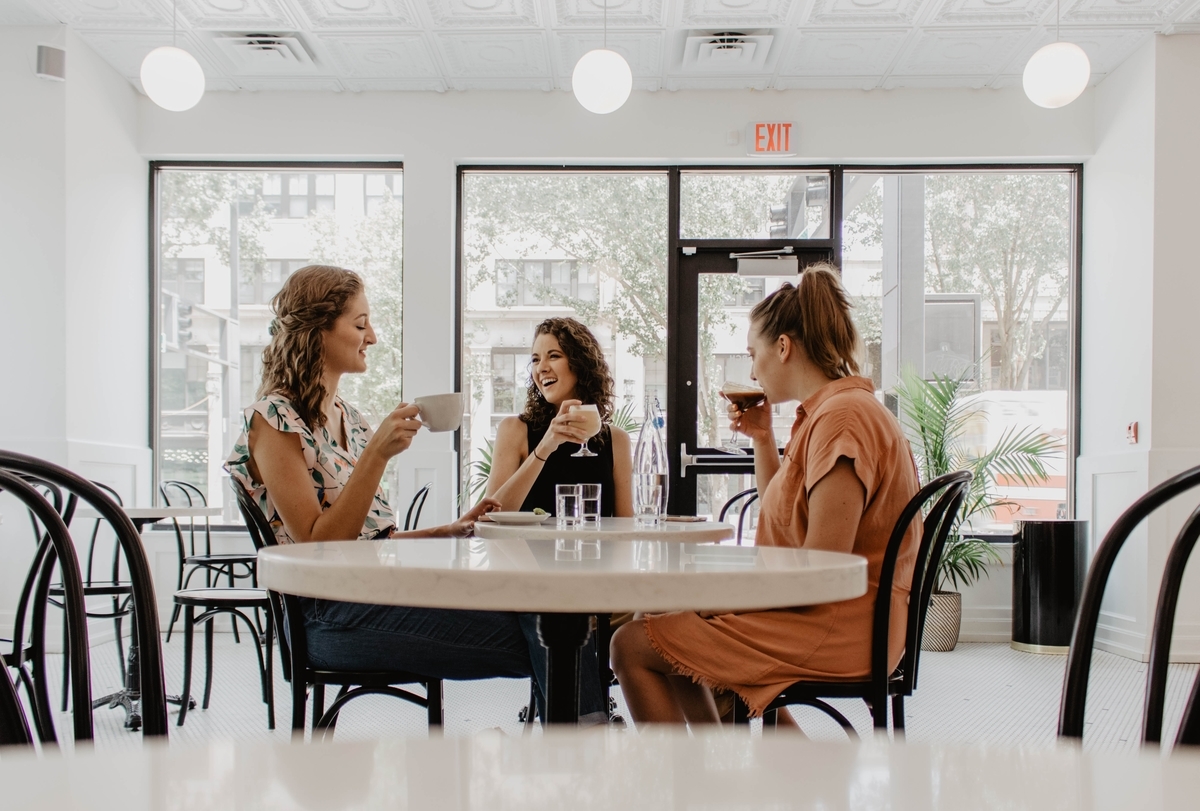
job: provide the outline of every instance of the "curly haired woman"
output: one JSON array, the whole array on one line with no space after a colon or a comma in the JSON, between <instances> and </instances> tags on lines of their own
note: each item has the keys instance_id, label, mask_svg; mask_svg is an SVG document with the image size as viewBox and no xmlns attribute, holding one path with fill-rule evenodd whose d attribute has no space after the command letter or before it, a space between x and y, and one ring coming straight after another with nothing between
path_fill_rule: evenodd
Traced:
<instances>
[{"instance_id":1,"label":"curly haired woman","mask_svg":"<svg viewBox=\"0 0 1200 811\"><path fill-rule=\"evenodd\" d=\"M263 352L263 377L257 401L244 410L244 428L225 467L252 497L269 520L280 543L358 539L470 535L474 520L497 505L487 499L456 522L427 530L401 532L379 485L389 460L408 448L421 425L416 407L401 403L372 430L357 410L336 394L342 375L367 371L367 349L377 342L361 277L350 271L330 266L309 266L292 273L271 303L276 315L270 344ZM443 680L534 676L534 662L545 659L531 616L497 612L416 608L306 599L302 603L310 658L316 667L359 670L404 670Z\"/></svg>"},{"instance_id":2,"label":"curly haired woman","mask_svg":"<svg viewBox=\"0 0 1200 811\"><path fill-rule=\"evenodd\" d=\"M607 424L614 411L613 381L597 339L581 322L571 318L549 318L535 328L525 409L521 415L503 419L498 428L487 495L501 503L503 510L532 510L538 507L552 514L555 508L555 484L601 483L602 516L632 516L632 459L629 436L622 430ZM569 413L571 405L596 404L604 426L588 445L598 454L593 457L572 457L574 450L588 439L578 426L583 417Z\"/></svg>"}]
</instances>

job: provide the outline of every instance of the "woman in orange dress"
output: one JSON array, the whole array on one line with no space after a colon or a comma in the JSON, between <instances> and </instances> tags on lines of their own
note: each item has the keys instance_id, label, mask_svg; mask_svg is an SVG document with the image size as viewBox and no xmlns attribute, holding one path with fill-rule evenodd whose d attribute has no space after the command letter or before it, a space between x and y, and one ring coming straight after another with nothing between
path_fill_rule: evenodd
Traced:
<instances>
[{"instance_id":1,"label":"woman in orange dress","mask_svg":"<svg viewBox=\"0 0 1200 811\"><path fill-rule=\"evenodd\" d=\"M911 451L896 419L874 396L872 380L858 376L859 339L850 315L850 305L833 265L806 268L797 288L787 283L751 311L748 350L752 360L752 376L765 391L767 402L743 412L729 406L734 428L753 439L757 484L761 502L756 544L851 552L868 558L868 592L860 598L833 604L742 613L678 612L647 616L624 625L612 639L612 660L632 715L636 723L714 723L719 721L712 690L734 691L757 716L784 688L799 680L858 680L868 677L873 605L886 544L897 518L920 486ZM921 530L914 521L897 561L889 650L890 666L897 666L903 651L907 598ZM789 442L781 459L771 425L770 402L800 401Z\"/></svg>"}]
</instances>

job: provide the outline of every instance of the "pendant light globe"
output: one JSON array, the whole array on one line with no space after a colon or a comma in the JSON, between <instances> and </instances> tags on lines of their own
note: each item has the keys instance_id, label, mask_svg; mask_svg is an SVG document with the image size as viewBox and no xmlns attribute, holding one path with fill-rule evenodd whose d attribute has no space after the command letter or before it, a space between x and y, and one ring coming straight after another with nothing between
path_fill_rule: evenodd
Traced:
<instances>
[{"instance_id":1,"label":"pendant light globe","mask_svg":"<svg viewBox=\"0 0 1200 811\"><path fill-rule=\"evenodd\" d=\"M164 109L176 112L188 110L199 102L205 92L205 79L203 71L196 59L185 50L172 46L162 46L151 51L142 62L140 76L143 87L151 100Z\"/></svg>"},{"instance_id":2,"label":"pendant light globe","mask_svg":"<svg viewBox=\"0 0 1200 811\"><path fill-rule=\"evenodd\" d=\"M585 109L597 114L608 114L620 108L629 97L632 87L632 75L630 67L624 58L614 51L602 48L589 51L580 58L572 72L572 91L579 102Z\"/></svg>"},{"instance_id":3,"label":"pendant light globe","mask_svg":"<svg viewBox=\"0 0 1200 811\"><path fill-rule=\"evenodd\" d=\"M1041 107L1053 109L1067 105L1080 96L1086 87L1090 78L1090 63L1086 54L1079 46L1073 43L1059 41L1044 46L1031 57L1024 70L1023 77L1023 88L1029 99Z\"/></svg>"}]
</instances>

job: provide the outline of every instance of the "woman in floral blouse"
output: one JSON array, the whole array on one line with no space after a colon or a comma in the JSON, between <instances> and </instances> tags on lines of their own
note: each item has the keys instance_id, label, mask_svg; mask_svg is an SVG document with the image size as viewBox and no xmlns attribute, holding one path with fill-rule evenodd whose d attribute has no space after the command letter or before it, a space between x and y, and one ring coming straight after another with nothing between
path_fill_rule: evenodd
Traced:
<instances>
[{"instance_id":1,"label":"woman in floral blouse","mask_svg":"<svg viewBox=\"0 0 1200 811\"><path fill-rule=\"evenodd\" d=\"M292 273L272 302L276 317L272 324L270 345L264 350L262 383L258 400L245 410L244 428L225 466L233 477L252 496L268 518L280 543L397 537L468 536L477 517L496 506L487 499L453 524L412 532L397 532L396 517L379 487L388 461L408 448L421 424L416 406L401 404L372 430L358 411L336 395L342 374L366 372L368 347L376 342L361 278L350 270L311 265ZM509 613L382 606L303 598L308 650L314 666L358 670L404 670L435 678L460 679L532 676L531 654L545 661L532 618Z\"/></svg>"}]
</instances>

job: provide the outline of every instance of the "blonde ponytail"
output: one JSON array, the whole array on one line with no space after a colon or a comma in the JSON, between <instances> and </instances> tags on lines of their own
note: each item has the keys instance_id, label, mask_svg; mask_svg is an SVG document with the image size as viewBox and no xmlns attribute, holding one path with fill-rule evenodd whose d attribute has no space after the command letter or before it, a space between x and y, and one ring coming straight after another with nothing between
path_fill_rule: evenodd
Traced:
<instances>
[{"instance_id":1,"label":"blonde ponytail","mask_svg":"<svg viewBox=\"0 0 1200 811\"><path fill-rule=\"evenodd\" d=\"M835 379L859 374L859 335L850 314L850 301L841 285L837 269L831 264L823 262L806 267L797 287L787 283L755 306L750 315L751 323L770 341L774 341L781 335L786 335L803 348L813 363L828 377Z\"/></svg>"}]
</instances>

